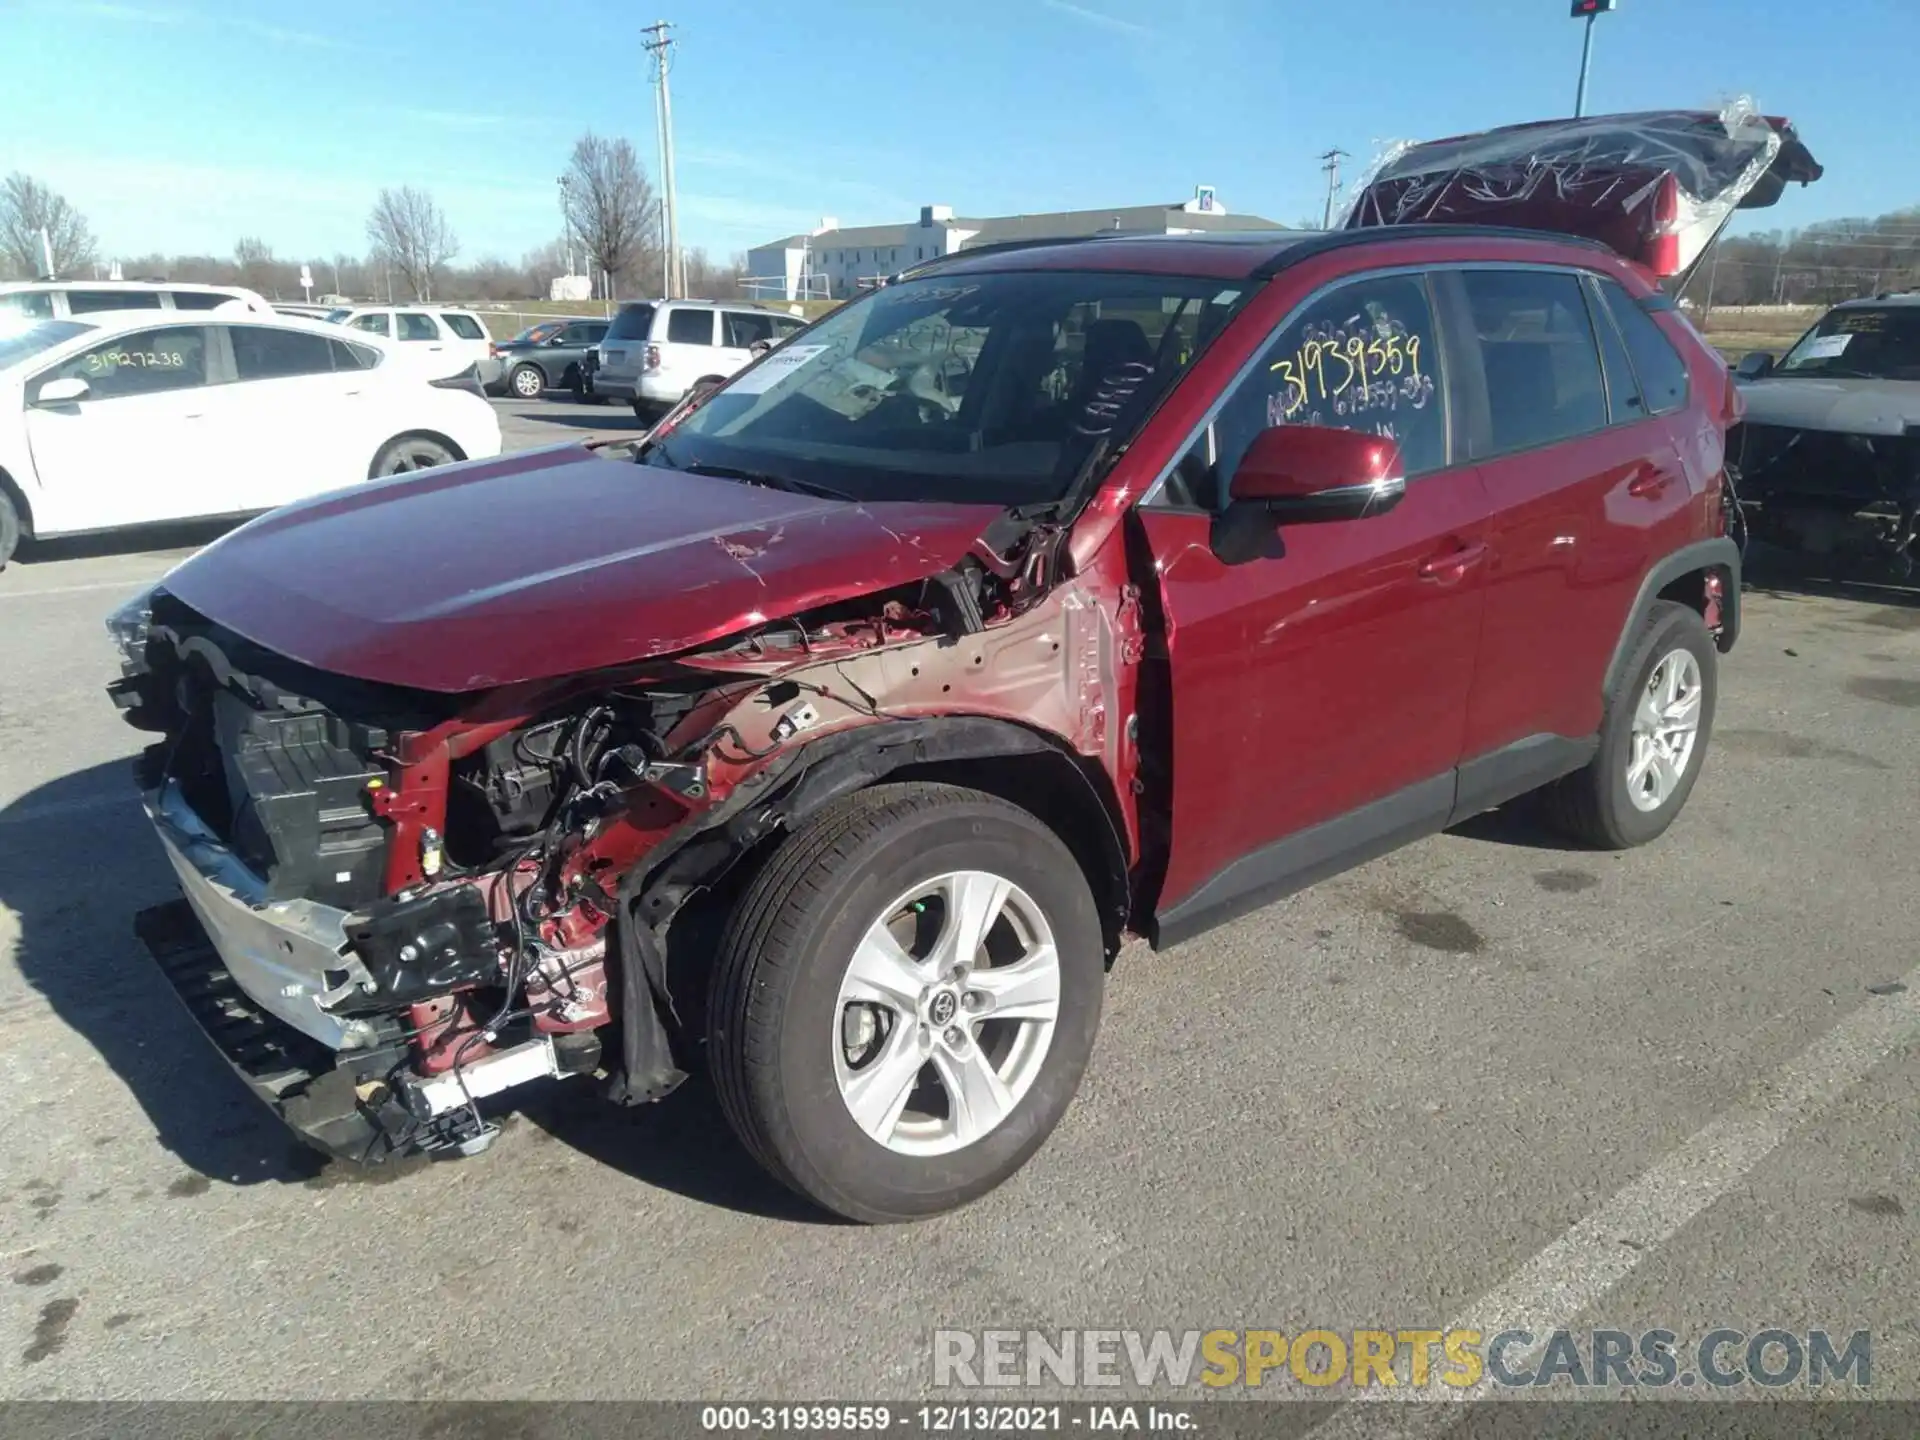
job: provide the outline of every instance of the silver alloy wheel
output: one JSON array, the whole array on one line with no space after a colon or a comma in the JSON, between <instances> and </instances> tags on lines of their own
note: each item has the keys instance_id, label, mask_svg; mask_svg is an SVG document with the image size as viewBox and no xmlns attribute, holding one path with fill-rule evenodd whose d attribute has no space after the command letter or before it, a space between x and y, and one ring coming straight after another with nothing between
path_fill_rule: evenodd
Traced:
<instances>
[{"instance_id":1,"label":"silver alloy wheel","mask_svg":"<svg viewBox=\"0 0 1920 1440\"><path fill-rule=\"evenodd\" d=\"M540 371L530 366L524 366L514 372L511 378L511 385L516 394L522 398L537 398L543 393L545 386L544 379Z\"/></svg>"},{"instance_id":2,"label":"silver alloy wheel","mask_svg":"<svg viewBox=\"0 0 1920 1440\"><path fill-rule=\"evenodd\" d=\"M1690 649L1674 648L1655 665L1634 713L1626 772L1627 792L1635 808L1645 813L1659 809L1677 789L1694 753L1701 714L1703 683L1700 665Z\"/></svg>"},{"instance_id":3,"label":"silver alloy wheel","mask_svg":"<svg viewBox=\"0 0 1920 1440\"><path fill-rule=\"evenodd\" d=\"M897 898L874 919L852 957L841 983L831 1043L838 1090L853 1119L872 1139L903 1156L947 1154L978 1142L1001 1124L1032 1088L1048 1053L1061 1007L1061 971L1053 934L1040 908L1019 886L986 871L961 871L934 877Z\"/></svg>"},{"instance_id":4,"label":"silver alloy wheel","mask_svg":"<svg viewBox=\"0 0 1920 1440\"><path fill-rule=\"evenodd\" d=\"M380 472L382 476L392 476L434 467L451 462L452 458L443 448L431 441L419 440L403 442L388 454L386 461Z\"/></svg>"}]
</instances>

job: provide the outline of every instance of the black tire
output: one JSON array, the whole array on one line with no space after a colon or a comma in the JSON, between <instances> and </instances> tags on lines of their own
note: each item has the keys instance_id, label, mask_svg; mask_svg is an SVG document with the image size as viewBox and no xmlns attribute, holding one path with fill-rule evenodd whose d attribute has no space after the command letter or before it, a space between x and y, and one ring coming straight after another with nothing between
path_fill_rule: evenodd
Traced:
<instances>
[{"instance_id":1,"label":"black tire","mask_svg":"<svg viewBox=\"0 0 1920 1440\"><path fill-rule=\"evenodd\" d=\"M0 488L0 570L4 568L16 552L23 535L23 525L19 511L13 500L4 490Z\"/></svg>"},{"instance_id":2,"label":"black tire","mask_svg":"<svg viewBox=\"0 0 1920 1440\"><path fill-rule=\"evenodd\" d=\"M1597 753L1589 766L1554 783L1542 793L1544 817L1568 838L1599 849L1626 849L1644 844L1663 834L1684 807L1705 762L1717 698L1717 649L1699 613L1684 604L1660 601L1651 608L1623 666L1613 692L1606 697ZM1691 751L1677 784L1654 808L1642 810L1631 799L1627 777L1636 709L1660 662L1677 650L1689 651L1697 664L1700 678L1699 720Z\"/></svg>"},{"instance_id":3,"label":"black tire","mask_svg":"<svg viewBox=\"0 0 1920 1440\"><path fill-rule=\"evenodd\" d=\"M651 424L658 414L656 407L651 403L637 398L630 402L634 416L645 424Z\"/></svg>"},{"instance_id":4,"label":"black tire","mask_svg":"<svg viewBox=\"0 0 1920 1440\"><path fill-rule=\"evenodd\" d=\"M459 458L445 443L425 436L409 435L395 438L382 447L376 456L370 471L370 478L381 478L457 462Z\"/></svg>"},{"instance_id":5,"label":"black tire","mask_svg":"<svg viewBox=\"0 0 1920 1440\"><path fill-rule=\"evenodd\" d=\"M774 1177L823 1208L854 1221L885 1224L922 1218L963 1206L999 1185L1029 1159L1060 1121L1079 1086L1097 1031L1104 980L1104 937L1092 894L1069 848L1031 814L996 798L950 785L884 784L845 798L806 823L768 859L734 908L719 947L708 1010L709 1060L722 1109L745 1147ZM841 982L854 948L885 904L919 882L965 869L981 869L1013 881L1045 916L1059 956L1059 1009L1052 1038L1028 1089L998 1125L972 1144L935 1156L905 1155L880 1143L857 1125L839 1091L833 1049Z\"/></svg>"},{"instance_id":6,"label":"black tire","mask_svg":"<svg viewBox=\"0 0 1920 1440\"><path fill-rule=\"evenodd\" d=\"M511 371L508 378L508 388L515 397L524 400L538 399L547 387L545 375L537 365L521 364Z\"/></svg>"}]
</instances>

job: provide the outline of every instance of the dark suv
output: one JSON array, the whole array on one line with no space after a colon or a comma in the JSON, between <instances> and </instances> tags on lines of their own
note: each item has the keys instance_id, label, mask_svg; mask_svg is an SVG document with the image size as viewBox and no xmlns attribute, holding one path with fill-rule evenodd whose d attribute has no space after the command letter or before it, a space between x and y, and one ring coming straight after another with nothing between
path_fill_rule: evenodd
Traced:
<instances>
[{"instance_id":1,"label":"dark suv","mask_svg":"<svg viewBox=\"0 0 1920 1440\"><path fill-rule=\"evenodd\" d=\"M745 1146L776 1176L833 1212L875 1222L924 1216L972 1200L1026 1162L1065 1113L1092 1051L1106 970L1129 932L1159 947L1529 791L1582 844L1636 846L1672 825L1706 763L1721 655L1737 636L1740 556L1726 536L1723 439L1739 408L1731 376L1642 266L1591 240L1475 225L1391 224L1324 233L1094 238L967 251L896 276L672 411L628 452L557 449L450 468L300 504L256 520L180 566L111 623L127 657L117 699L160 739L144 759L145 800L187 896L140 921L179 992L256 1090L311 1142L356 1159L484 1146L487 1097L537 1077L592 1076L617 1104L658 1100L701 1064Z\"/></svg>"}]
</instances>

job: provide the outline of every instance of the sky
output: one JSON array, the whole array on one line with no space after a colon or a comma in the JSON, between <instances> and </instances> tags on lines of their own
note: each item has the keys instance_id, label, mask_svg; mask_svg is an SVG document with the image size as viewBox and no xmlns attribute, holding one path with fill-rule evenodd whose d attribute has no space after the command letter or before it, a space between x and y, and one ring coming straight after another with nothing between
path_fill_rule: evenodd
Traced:
<instances>
[{"instance_id":1,"label":"sky","mask_svg":"<svg viewBox=\"0 0 1920 1440\"><path fill-rule=\"evenodd\" d=\"M425 186L451 218L465 260L518 257L560 235L557 180L583 131L629 137L651 173L659 146L641 26L658 17L675 22L679 43L671 78L682 242L720 257L836 217L844 225L908 221L930 202L987 215L1180 201L1209 183L1226 209L1292 224L1320 217L1326 183L1317 156L1337 146L1352 173L1392 140L1445 135L1572 112L1583 31L1564 0L1118 0L656 0L657 16L626 0L406 0L0 0L0 173L20 169L56 187L89 218L105 256L231 252L240 236L263 237L283 259L366 253L365 216L382 185ZM1745 231L1920 205L1920 160L1905 113L1920 47L1919 0L1622 0L1596 28L1588 111L1708 107L1747 93L1768 113L1792 117L1827 177L1740 221Z\"/></svg>"}]
</instances>

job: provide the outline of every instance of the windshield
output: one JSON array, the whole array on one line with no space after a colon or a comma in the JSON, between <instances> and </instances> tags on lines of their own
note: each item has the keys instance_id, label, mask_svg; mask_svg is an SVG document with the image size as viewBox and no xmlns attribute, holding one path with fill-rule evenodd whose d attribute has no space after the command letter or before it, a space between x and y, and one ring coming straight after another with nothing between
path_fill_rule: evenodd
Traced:
<instances>
[{"instance_id":1,"label":"windshield","mask_svg":"<svg viewBox=\"0 0 1920 1440\"><path fill-rule=\"evenodd\" d=\"M47 320L31 324L22 329L11 328L0 320L0 371L20 364L76 336L98 327L72 320Z\"/></svg>"},{"instance_id":2,"label":"windshield","mask_svg":"<svg viewBox=\"0 0 1920 1440\"><path fill-rule=\"evenodd\" d=\"M1781 374L1897 380L1920 380L1920 306L1886 306L1839 309L1829 313L1787 354L1780 367Z\"/></svg>"},{"instance_id":3,"label":"windshield","mask_svg":"<svg viewBox=\"0 0 1920 1440\"><path fill-rule=\"evenodd\" d=\"M912 499L1023 505L1060 500L1089 460L1119 451L1251 291L1248 285L1195 278L1098 272L1043 272L924 277L887 286L838 310L719 390L645 454L645 464L747 471L795 485L830 488L862 500Z\"/></svg>"},{"instance_id":4,"label":"windshield","mask_svg":"<svg viewBox=\"0 0 1920 1440\"><path fill-rule=\"evenodd\" d=\"M654 308L650 305L630 305L622 308L615 317L605 337L608 341L621 340L644 340L650 331Z\"/></svg>"}]
</instances>

